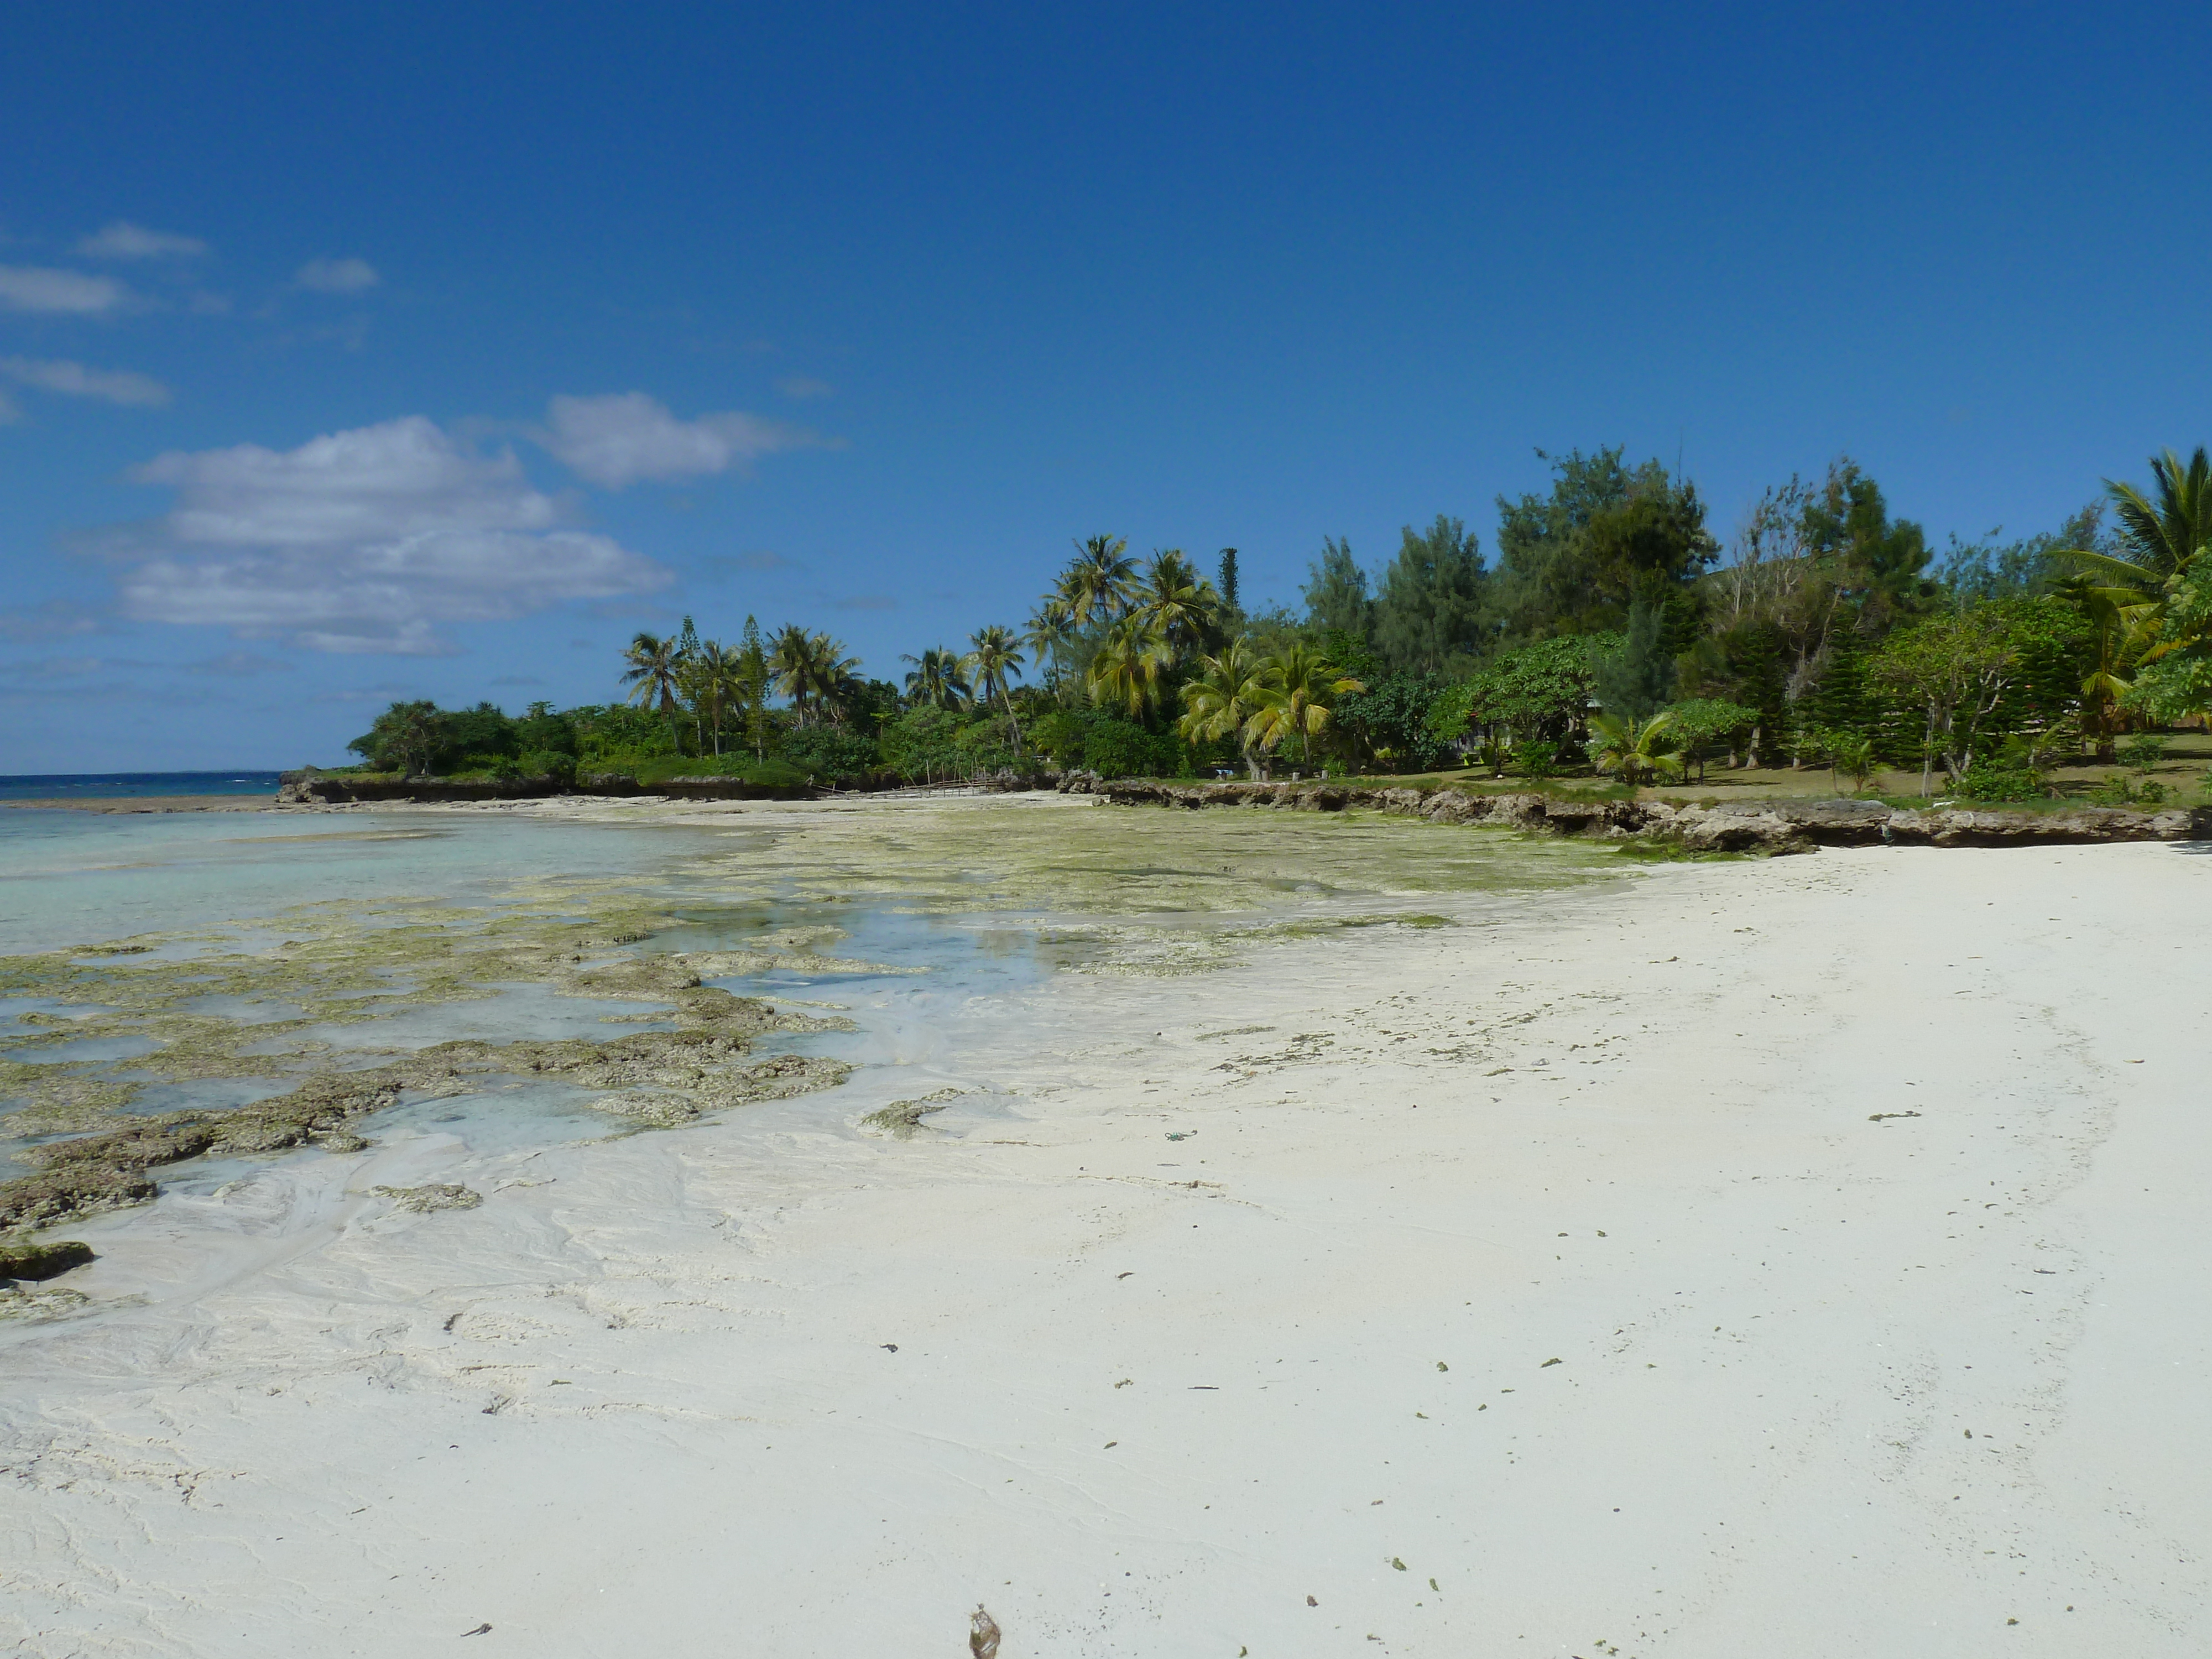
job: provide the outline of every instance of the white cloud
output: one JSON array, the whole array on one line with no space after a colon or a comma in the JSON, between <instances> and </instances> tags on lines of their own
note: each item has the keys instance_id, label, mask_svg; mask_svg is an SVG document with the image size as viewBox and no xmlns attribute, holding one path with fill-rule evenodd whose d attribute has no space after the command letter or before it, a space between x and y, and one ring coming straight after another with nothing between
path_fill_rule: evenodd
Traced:
<instances>
[{"instance_id":1,"label":"white cloud","mask_svg":"<svg viewBox=\"0 0 2212 1659\"><path fill-rule=\"evenodd\" d=\"M128 289L112 278L48 267L0 266L0 307L23 312L95 316L119 309L130 298Z\"/></svg>"},{"instance_id":2,"label":"white cloud","mask_svg":"<svg viewBox=\"0 0 2212 1659\"><path fill-rule=\"evenodd\" d=\"M777 388L785 397L796 400L826 398L834 395L835 388L824 381L809 376L789 376L777 380Z\"/></svg>"},{"instance_id":3,"label":"white cloud","mask_svg":"<svg viewBox=\"0 0 2212 1659\"><path fill-rule=\"evenodd\" d=\"M322 293L343 295L361 293L379 284L380 278L378 272L363 259L350 257L341 258L319 258L309 261L296 272L295 280L301 288Z\"/></svg>"},{"instance_id":4,"label":"white cloud","mask_svg":"<svg viewBox=\"0 0 2212 1659\"><path fill-rule=\"evenodd\" d=\"M532 434L539 444L585 479L616 489L641 479L664 480L717 473L744 465L760 454L821 444L814 434L739 411L708 414L688 422L677 419L664 404L641 392L592 397L556 396L549 407L550 428Z\"/></svg>"},{"instance_id":5,"label":"white cloud","mask_svg":"<svg viewBox=\"0 0 2212 1659\"><path fill-rule=\"evenodd\" d=\"M486 458L466 452L427 417L413 416L323 437L283 453L256 446L161 455L131 475L139 482L175 487L179 499L150 534L120 550L138 562L121 583L125 612L142 620L228 627L246 638L288 637L322 652L435 654L453 649L436 632L441 623L509 620L568 602L653 592L669 584L672 573L602 535L565 527L561 505L531 485L512 453Z\"/></svg>"},{"instance_id":6,"label":"white cloud","mask_svg":"<svg viewBox=\"0 0 2212 1659\"><path fill-rule=\"evenodd\" d=\"M88 369L80 363L65 360L37 361L21 358L0 358L0 375L24 385L65 395L94 398L126 406L158 406L170 402L170 391L159 381L133 372Z\"/></svg>"},{"instance_id":7,"label":"white cloud","mask_svg":"<svg viewBox=\"0 0 2212 1659\"><path fill-rule=\"evenodd\" d=\"M12 424L21 420L22 416L21 408L4 390L0 390L0 425Z\"/></svg>"},{"instance_id":8,"label":"white cloud","mask_svg":"<svg viewBox=\"0 0 2212 1659\"><path fill-rule=\"evenodd\" d=\"M115 259L133 259L167 257L195 257L204 255L210 250L202 240L179 234L155 231L123 221L116 221L77 243L76 252L86 257Z\"/></svg>"}]
</instances>

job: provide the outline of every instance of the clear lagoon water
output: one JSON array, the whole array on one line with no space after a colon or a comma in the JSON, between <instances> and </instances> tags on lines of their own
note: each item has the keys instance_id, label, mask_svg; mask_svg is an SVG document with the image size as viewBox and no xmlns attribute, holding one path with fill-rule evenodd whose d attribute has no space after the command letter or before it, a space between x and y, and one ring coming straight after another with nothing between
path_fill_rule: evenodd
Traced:
<instances>
[{"instance_id":1,"label":"clear lagoon water","mask_svg":"<svg viewBox=\"0 0 2212 1659\"><path fill-rule=\"evenodd\" d=\"M1025 1021L1030 994L1058 973L1201 974L1273 942L1307 948L1332 928L1394 921L1443 925L1425 911L1583 882L1623 866L1606 850L1398 819L1270 812L1176 813L1016 796L998 801L768 808L692 821L645 807L594 820L448 810L116 814L0 807L0 1117L32 1100L48 1065L133 1091L125 1114L238 1105L292 1087L299 1077L161 1071L151 1050L216 1033L228 1054L270 1054L303 1040L329 1044L315 1064L347 1066L449 1038L538 1041L673 1028L665 999L646 994L562 994L541 956L531 974L506 974L484 941L543 942L563 925L617 928L594 959L684 952L713 986L787 1008L844 1014L856 1030L768 1036L758 1050L822 1054L860 1068L839 1088L748 1112L824 1126L948 1085L988 1086L975 1066ZM448 1134L476 1152L626 1132L554 1079L489 1079L465 1097L410 1102L361 1121L370 1138ZM142 1016L94 1001L69 975L90 971L111 999L142 964L171 975L167 999ZM75 1130L52 1117L0 1124L1 1153ZM412 993L456 963L469 981L435 995ZM166 1188L204 1178L182 1164L158 1175ZM450 957L410 949L433 936L457 942Z\"/></svg>"}]
</instances>

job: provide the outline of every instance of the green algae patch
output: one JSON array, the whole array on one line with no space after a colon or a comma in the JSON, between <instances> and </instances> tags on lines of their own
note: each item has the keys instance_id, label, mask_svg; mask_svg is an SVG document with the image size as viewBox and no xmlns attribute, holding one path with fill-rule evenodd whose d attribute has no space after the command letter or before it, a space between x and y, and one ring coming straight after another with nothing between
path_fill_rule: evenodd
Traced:
<instances>
[{"instance_id":1,"label":"green algae patch","mask_svg":"<svg viewBox=\"0 0 2212 1659\"><path fill-rule=\"evenodd\" d=\"M1607 846L1553 837L1469 835L1464 828L1382 812L1174 812L1042 793L994 798L754 806L723 820L731 851L699 856L688 867L722 895L832 904L871 902L905 914L953 917L991 914L1033 918L1049 959L1066 971L1158 977L1197 975L1234 963L1284 928L1308 919L1326 930L1346 925L1326 913L1340 905L1393 911L1447 896L1530 893L1621 878L1621 864ZM1385 919L1404 926L1437 925L1398 914Z\"/></svg>"}]
</instances>

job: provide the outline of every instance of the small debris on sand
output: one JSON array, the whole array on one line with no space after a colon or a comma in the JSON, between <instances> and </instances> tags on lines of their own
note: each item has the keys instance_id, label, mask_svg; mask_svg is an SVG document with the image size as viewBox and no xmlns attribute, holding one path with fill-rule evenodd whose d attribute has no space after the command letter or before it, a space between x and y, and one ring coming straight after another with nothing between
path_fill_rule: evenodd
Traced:
<instances>
[{"instance_id":1,"label":"small debris on sand","mask_svg":"<svg viewBox=\"0 0 2212 1659\"><path fill-rule=\"evenodd\" d=\"M969 1640L972 1659L994 1659L1000 1650L1001 1633L999 1627L980 1602L971 1618L971 1629Z\"/></svg>"}]
</instances>

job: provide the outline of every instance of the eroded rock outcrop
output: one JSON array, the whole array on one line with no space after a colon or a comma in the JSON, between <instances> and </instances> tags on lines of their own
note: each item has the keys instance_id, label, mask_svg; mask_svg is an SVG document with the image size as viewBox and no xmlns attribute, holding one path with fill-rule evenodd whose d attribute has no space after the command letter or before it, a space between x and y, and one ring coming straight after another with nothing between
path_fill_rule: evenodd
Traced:
<instances>
[{"instance_id":1,"label":"eroded rock outcrop","mask_svg":"<svg viewBox=\"0 0 2212 1659\"><path fill-rule=\"evenodd\" d=\"M1332 811L1358 809L1401 813L1442 823L1481 823L1526 832L1607 838L1656 837L1674 841L1691 851L1778 854L1809 851L1816 847L1891 844L1961 847L2040 846L2212 839L2212 806L2146 811L2088 807L2045 812L1958 808L1894 809L1881 802L1838 799L1758 800L1704 805L1655 801L1580 799L1533 792L1478 793L1461 788L1369 787L1348 781L1210 783L1133 780L1104 781L1078 775L1062 781L1062 792L1092 794L1116 804L1187 808L1232 807Z\"/></svg>"}]
</instances>

